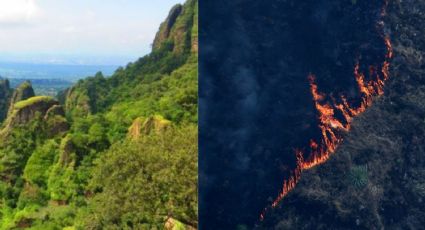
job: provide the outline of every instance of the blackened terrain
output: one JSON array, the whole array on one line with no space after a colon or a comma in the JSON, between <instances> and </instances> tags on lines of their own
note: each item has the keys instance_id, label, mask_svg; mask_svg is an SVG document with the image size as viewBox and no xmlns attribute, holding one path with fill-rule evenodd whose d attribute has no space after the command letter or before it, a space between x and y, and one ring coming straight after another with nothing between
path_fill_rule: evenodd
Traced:
<instances>
[{"instance_id":1,"label":"blackened terrain","mask_svg":"<svg viewBox=\"0 0 425 230\"><path fill-rule=\"evenodd\" d=\"M309 140L318 135L316 114L309 89L307 77L309 73L317 74L318 84L322 92L336 96L342 93L354 101L359 97L353 74L354 65L359 61L361 71L366 71L370 65L379 66L383 61L386 47L383 41L383 32L378 24L382 18L381 13L385 2L380 0L368 1L337 0L329 1L297 1L293 0L279 1L238 1L203 1L200 5L201 14L200 39L200 131L200 228L205 229L223 229L252 228L258 222L260 212L277 196L283 181L295 166L294 148L306 146ZM263 225L266 229L274 227L269 218Z\"/></svg>"},{"instance_id":2,"label":"blackened terrain","mask_svg":"<svg viewBox=\"0 0 425 230\"><path fill-rule=\"evenodd\" d=\"M425 22L425 2L420 0L409 0L407 1L389 1L388 14L385 18L386 26L391 35L395 56L390 69L390 79L386 87L384 96L376 100L375 104L362 115L355 119L352 130L346 137L345 141L332 158L325 164L305 173L298 185L282 203L280 207L274 210L257 229L422 229L425 223L425 163L424 159L425 143L424 139L425 127L425 73L423 56L425 51L424 33L422 27Z\"/></svg>"}]
</instances>

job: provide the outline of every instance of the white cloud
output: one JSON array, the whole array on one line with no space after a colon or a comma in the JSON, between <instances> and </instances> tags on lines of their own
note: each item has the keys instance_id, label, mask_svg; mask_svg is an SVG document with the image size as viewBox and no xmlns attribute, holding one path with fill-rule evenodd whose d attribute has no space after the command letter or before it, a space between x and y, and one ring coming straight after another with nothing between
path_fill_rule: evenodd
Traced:
<instances>
[{"instance_id":1,"label":"white cloud","mask_svg":"<svg viewBox=\"0 0 425 230\"><path fill-rule=\"evenodd\" d=\"M150 46L157 31L159 24L163 21L172 5L183 0L161 0L156 4L152 4L151 0L31 0L0 0L0 60L21 61L36 59L40 62L59 63L63 60L77 62L77 58L83 58L85 63L99 63L103 60L107 63L124 63L142 56L151 50Z\"/></svg>"},{"instance_id":2,"label":"white cloud","mask_svg":"<svg viewBox=\"0 0 425 230\"><path fill-rule=\"evenodd\" d=\"M38 16L39 16L41 12L35 0L0 0L0 24L25 24L29 23Z\"/></svg>"},{"instance_id":3,"label":"white cloud","mask_svg":"<svg viewBox=\"0 0 425 230\"><path fill-rule=\"evenodd\" d=\"M96 16L96 12L94 10L90 9L88 9L88 11L87 9L85 13L86 15L89 19L94 19Z\"/></svg>"},{"instance_id":4,"label":"white cloud","mask_svg":"<svg viewBox=\"0 0 425 230\"><path fill-rule=\"evenodd\" d=\"M63 32L68 33L74 33L78 30L77 29L75 26L71 25L69 26L67 26L63 28Z\"/></svg>"}]
</instances>

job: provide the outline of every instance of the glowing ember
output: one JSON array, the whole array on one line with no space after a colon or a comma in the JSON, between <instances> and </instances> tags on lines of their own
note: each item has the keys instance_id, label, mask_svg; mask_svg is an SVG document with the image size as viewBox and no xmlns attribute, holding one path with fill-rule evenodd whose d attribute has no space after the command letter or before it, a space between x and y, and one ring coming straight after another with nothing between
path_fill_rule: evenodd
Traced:
<instances>
[{"instance_id":1,"label":"glowing ember","mask_svg":"<svg viewBox=\"0 0 425 230\"><path fill-rule=\"evenodd\" d=\"M297 184L301 176L302 171L323 163L327 161L334 152L343 139L343 133L350 130L352 119L365 111L372 103L373 98L384 93L384 84L389 76L389 61L393 56L393 52L390 39L386 34L383 39L386 46L386 50L385 60L382 65L380 73L377 66L369 66L369 80L365 80L365 76L360 70L360 65L358 62L354 67L354 75L360 94L360 104L356 107L350 104L345 96L341 95L339 104L335 98L328 98L325 94L318 92L318 87L315 81L315 77L312 73L308 77L310 85L310 89L315 107L318 113L319 128L321 132L321 136L319 141L314 140L310 140L309 151L309 157L304 159L305 152L300 150L295 151L297 162L295 170L291 173L290 177L283 182L283 187L278 196L273 202L271 206L276 207L279 203ZM343 120L341 120L335 116L335 111L339 111L342 114ZM386 13L387 0L385 1L384 7L381 13L383 17ZM260 215L262 221L267 209L266 207ZM381 20L377 25L384 26Z\"/></svg>"}]
</instances>

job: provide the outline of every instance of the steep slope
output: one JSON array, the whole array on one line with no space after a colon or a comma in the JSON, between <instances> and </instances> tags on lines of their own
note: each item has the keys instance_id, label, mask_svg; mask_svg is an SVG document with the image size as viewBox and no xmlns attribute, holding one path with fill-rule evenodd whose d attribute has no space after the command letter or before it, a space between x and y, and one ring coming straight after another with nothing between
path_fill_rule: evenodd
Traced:
<instances>
[{"instance_id":1,"label":"steep slope","mask_svg":"<svg viewBox=\"0 0 425 230\"><path fill-rule=\"evenodd\" d=\"M105 78L100 72L96 76L79 82L67 92L66 108L69 113L82 114L86 114L100 112L110 109L113 103L135 99L135 100L146 97L143 86L147 84L155 84L161 81L166 81L164 78L177 70L186 71L188 68L193 70L193 66L187 67L196 63L197 49L192 47L197 47L197 1L191 0L186 2L184 6L180 5L175 6L171 11L166 21L161 26L156 36L153 48L152 53L140 59L133 63L129 63L126 68L119 68L111 77ZM134 88L131 86L139 86Z\"/></svg>"},{"instance_id":2,"label":"steep slope","mask_svg":"<svg viewBox=\"0 0 425 230\"><path fill-rule=\"evenodd\" d=\"M212 229L252 229L263 213L266 222L269 215L262 210L272 210L288 193L303 176L300 171L307 172L312 166L325 162L328 157L334 153L335 147L341 144L353 118L371 104L372 95L379 94L382 85L370 84L386 78L386 56L390 56L385 41L385 35L390 34L382 25L383 7L386 1L316 0L299 1L295 0L275 1L236 0L232 1L219 0L202 3L201 40L204 48L200 52L202 72L200 87L200 111L201 115L200 128L209 132L201 132L200 187L201 228Z\"/></svg>"},{"instance_id":3,"label":"steep slope","mask_svg":"<svg viewBox=\"0 0 425 230\"><path fill-rule=\"evenodd\" d=\"M172 51L176 53L184 53L188 50L191 50L193 52L197 52L197 29L196 31L197 23L197 13L194 11L197 11L197 7L190 7L192 8L184 7L179 4L174 7L170 12L165 22L161 24L160 28L154 40L153 45L153 50L159 50L166 47L172 48ZM195 1L193 1L187 4L195 4Z\"/></svg>"},{"instance_id":4,"label":"steep slope","mask_svg":"<svg viewBox=\"0 0 425 230\"><path fill-rule=\"evenodd\" d=\"M15 91L1 137L0 148L0 193L2 197L0 204L0 229L64 229L163 229L192 229L197 227L197 52L197 1L189 0L185 4L174 7L166 22L168 31L164 35L162 26L158 33L155 46L150 54L117 70L112 76L106 77L101 73L80 81L57 97L64 107L55 99L44 96L34 96L29 83L25 83Z\"/></svg>"},{"instance_id":5,"label":"steep slope","mask_svg":"<svg viewBox=\"0 0 425 230\"><path fill-rule=\"evenodd\" d=\"M11 106L9 110L9 111L13 111L12 110L13 105L20 101L25 100L31 97L35 96L35 95L31 82L27 81L25 81L17 87L14 91L10 102Z\"/></svg>"},{"instance_id":6,"label":"steep slope","mask_svg":"<svg viewBox=\"0 0 425 230\"><path fill-rule=\"evenodd\" d=\"M13 112L14 108L14 106L17 102L28 99L29 98L35 96L35 95L31 82L27 81L24 81L23 83L19 85L16 89L13 90L13 93L10 99L8 113L8 115Z\"/></svg>"},{"instance_id":7,"label":"steep slope","mask_svg":"<svg viewBox=\"0 0 425 230\"><path fill-rule=\"evenodd\" d=\"M425 98L423 70L424 41L420 27L424 22L425 18L417 13L425 10L424 1L412 1L389 2L388 15L385 21L391 34L394 50L394 59L391 63L389 84L385 88L385 94L366 112L354 120L352 131L347 134L344 142L328 162L305 173L296 188L285 198L280 206L272 212L270 217L257 228L259 229L418 229L424 225L425 210L423 205L425 194L425 183L424 176L425 164L423 160L425 127L424 123L425 107L423 102Z\"/></svg>"},{"instance_id":8,"label":"steep slope","mask_svg":"<svg viewBox=\"0 0 425 230\"><path fill-rule=\"evenodd\" d=\"M5 134L15 127L20 125L24 125L34 119L38 116L42 115L47 117L47 111L49 111L59 115L64 116L62 106L59 106L59 102L50 97L45 96L41 96L35 97L35 95L31 82L25 81L15 89L9 88L9 81L6 79L1 82L2 86L3 86L1 90L4 102L3 107L5 116L2 120L6 119L3 125L3 129L0 133Z\"/></svg>"},{"instance_id":9,"label":"steep slope","mask_svg":"<svg viewBox=\"0 0 425 230\"><path fill-rule=\"evenodd\" d=\"M23 126L39 117L43 119L47 126L45 131L47 136L54 136L61 132L66 132L68 129L68 124L65 118L65 114L63 108L59 104L59 102L52 98L47 96L34 96L25 100L21 100L13 105L5 123L5 128L0 132L4 135L6 135L16 127Z\"/></svg>"},{"instance_id":10,"label":"steep slope","mask_svg":"<svg viewBox=\"0 0 425 230\"><path fill-rule=\"evenodd\" d=\"M152 116L154 117L144 118L141 117L134 120L133 124L129 127L128 132L128 138L133 139L137 139L141 136L150 134L152 132L160 133L166 131L171 126L171 122L165 119L161 116Z\"/></svg>"}]
</instances>

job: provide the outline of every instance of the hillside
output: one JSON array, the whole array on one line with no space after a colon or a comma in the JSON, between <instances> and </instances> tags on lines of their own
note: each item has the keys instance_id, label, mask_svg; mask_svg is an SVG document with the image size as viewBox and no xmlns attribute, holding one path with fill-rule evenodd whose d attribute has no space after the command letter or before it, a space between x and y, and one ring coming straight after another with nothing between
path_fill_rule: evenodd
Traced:
<instances>
[{"instance_id":1,"label":"hillside","mask_svg":"<svg viewBox=\"0 0 425 230\"><path fill-rule=\"evenodd\" d=\"M35 94L30 82L25 82L15 89L11 89L7 80L0 81L0 118L3 124L0 133L0 229L164 229L197 229L197 50L197 0L188 0L185 4L175 6L158 30L151 53L123 67L118 68L111 77L104 77L101 72L80 81L54 98Z\"/></svg>"},{"instance_id":2,"label":"hillside","mask_svg":"<svg viewBox=\"0 0 425 230\"><path fill-rule=\"evenodd\" d=\"M425 10L424 1L415 0L406 2L390 0L385 21L391 34L394 50L394 59L391 63L389 83L385 88L385 94L377 100L366 112L354 120L352 131L347 134L343 143L328 162L304 173L299 183L263 223L259 224L258 229L419 229L424 225L425 215L424 203L425 189L425 162L423 158L425 142L423 138L425 130L424 117L425 113L424 94L423 56L425 51L423 33L420 27L424 22L425 18L416 14Z\"/></svg>"}]
</instances>

